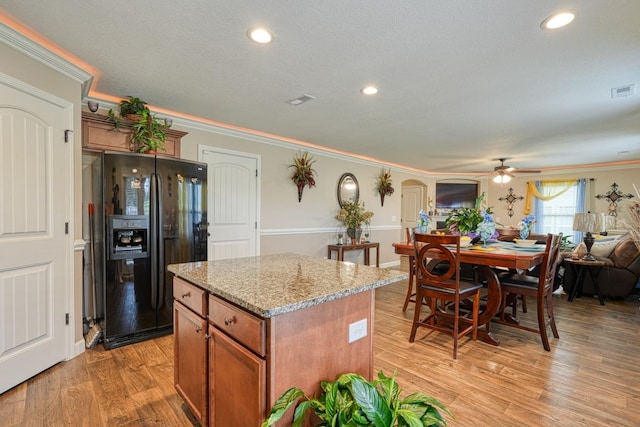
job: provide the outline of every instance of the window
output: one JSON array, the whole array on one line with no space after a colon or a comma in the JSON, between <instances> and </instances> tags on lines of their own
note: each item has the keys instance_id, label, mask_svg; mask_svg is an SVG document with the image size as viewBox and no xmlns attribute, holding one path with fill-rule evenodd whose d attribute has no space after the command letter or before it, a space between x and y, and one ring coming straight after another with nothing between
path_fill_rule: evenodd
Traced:
<instances>
[{"instance_id":1,"label":"window","mask_svg":"<svg viewBox=\"0 0 640 427\"><path fill-rule=\"evenodd\" d=\"M536 233L545 234L549 233L556 234L561 233L565 236L571 236L570 241L574 242L578 242L582 240L582 233L573 230L573 222L575 213L580 212L584 212L584 192L586 181L584 179L578 180L563 193L549 200L545 201L538 198L535 199L535 209L537 221L535 227ZM566 187L566 184L540 181L536 183L539 192L544 195L549 195L556 194Z\"/></svg>"}]
</instances>

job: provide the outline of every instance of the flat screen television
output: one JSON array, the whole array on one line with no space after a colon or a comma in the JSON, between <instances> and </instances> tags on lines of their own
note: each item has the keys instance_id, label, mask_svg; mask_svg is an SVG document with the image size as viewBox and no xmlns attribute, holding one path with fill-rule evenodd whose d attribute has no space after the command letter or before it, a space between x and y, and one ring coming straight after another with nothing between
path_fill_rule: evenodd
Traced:
<instances>
[{"instance_id":1,"label":"flat screen television","mask_svg":"<svg viewBox=\"0 0 640 427\"><path fill-rule=\"evenodd\" d=\"M464 207L474 208L475 201L478 196L478 183L436 183L436 209L452 209Z\"/></svg>"}]
</instances>

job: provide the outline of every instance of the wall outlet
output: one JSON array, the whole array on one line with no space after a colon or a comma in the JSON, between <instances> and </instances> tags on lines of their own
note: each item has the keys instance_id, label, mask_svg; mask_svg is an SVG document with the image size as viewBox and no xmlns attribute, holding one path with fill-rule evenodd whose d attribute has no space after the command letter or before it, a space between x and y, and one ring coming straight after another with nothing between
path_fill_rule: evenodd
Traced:
<instances>
[{"instance_id":1,"label":"wall outlet","mask_svg":"<svg viewBox=\"0 0 640 427\"><path fill-rule=\"evenodd\" d=\"M396 222L397 219L396 216L391 216L391 220L392 222Z\"/></svg>"},{"instance_id":2,"label":"wall outlet","mask_svg":"<svg viewBox=\"0 0 640 427\"><path fill-rule=\"evenodd\" d=\"M367 336L367 320L366 318L350 324L349 327L349 343L352 343Z\"/></svg>"}]
</instances>

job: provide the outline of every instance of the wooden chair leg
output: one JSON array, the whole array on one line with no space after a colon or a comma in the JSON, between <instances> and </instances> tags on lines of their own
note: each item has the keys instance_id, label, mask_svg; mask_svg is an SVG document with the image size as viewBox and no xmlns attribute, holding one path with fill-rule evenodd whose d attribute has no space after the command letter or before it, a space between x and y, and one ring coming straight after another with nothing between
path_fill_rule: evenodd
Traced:
<instances>
[{"instance_id":1,"label":"wooden chair leg","mask_svg":"<svg viewBox=\"0 0 640 427\"><path fill-rule=\"evenodd\" d=\"M410 275L408 283L407 295L406 296L402 311L405 312L411 299L411 296L413 296L413 275Z\"/></svg>"},{"instance_id":2,"label":"wooden chair leg","mask_svg":"<svg viewBox=\"0 0 640 427\"><path fill-rule=\"evenodd\" d=\"M550 294L545 297L546 300L547 310L549 321L552 331L553 335L555 338L559 338L559 334L555 323L555 318L553 308L553 298Z\"/></svg>"},{"instance_id":3,"label":"wooden chair leg","mask_svg":"<svg viewBox=\"0 0 640 427\"><path fill-rule=\"evenodd\" d=\"M550 347L546 327L546 323L544 307L545 303L542 299L537 299L537 310L539 331L541 338L543 346L546 351L550 351Z\"/></svg>"},{"instance_id":4,"label":"wooden chair leg","mask_svg":"<svg viewBox=\"0 0 640 427\"><path fill-rule=\"evenodd\" d=\"M409 342L414 342L415 336L420 320L421 309L422 301L422 297L417 289L416 291L416 300L414 310L414 315L412 327L410 335Z\"/></svg>"}]
</instances>

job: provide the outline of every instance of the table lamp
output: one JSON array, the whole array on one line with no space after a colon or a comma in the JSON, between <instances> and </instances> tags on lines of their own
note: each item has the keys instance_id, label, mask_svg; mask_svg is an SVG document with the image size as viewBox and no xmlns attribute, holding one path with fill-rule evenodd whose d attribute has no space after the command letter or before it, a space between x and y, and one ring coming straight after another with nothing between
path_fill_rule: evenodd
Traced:
<instances>
[{"instance_id":1,"label":"table lamp","mask_svg":"<svg viewBox=\"0 0 640 427\"><path fill-rule=\"evenodd\" d=\"M592 232L599 232L603 230L605 222L604 214L588 213L576 213L574 218L573 227L573 231L579 231L586 233L583 240L587 249L587 253L582 258L582 260L589 261L596 261L596 258L591 254L591 250L594 240Z\"/></svg>"}]
</instances>

